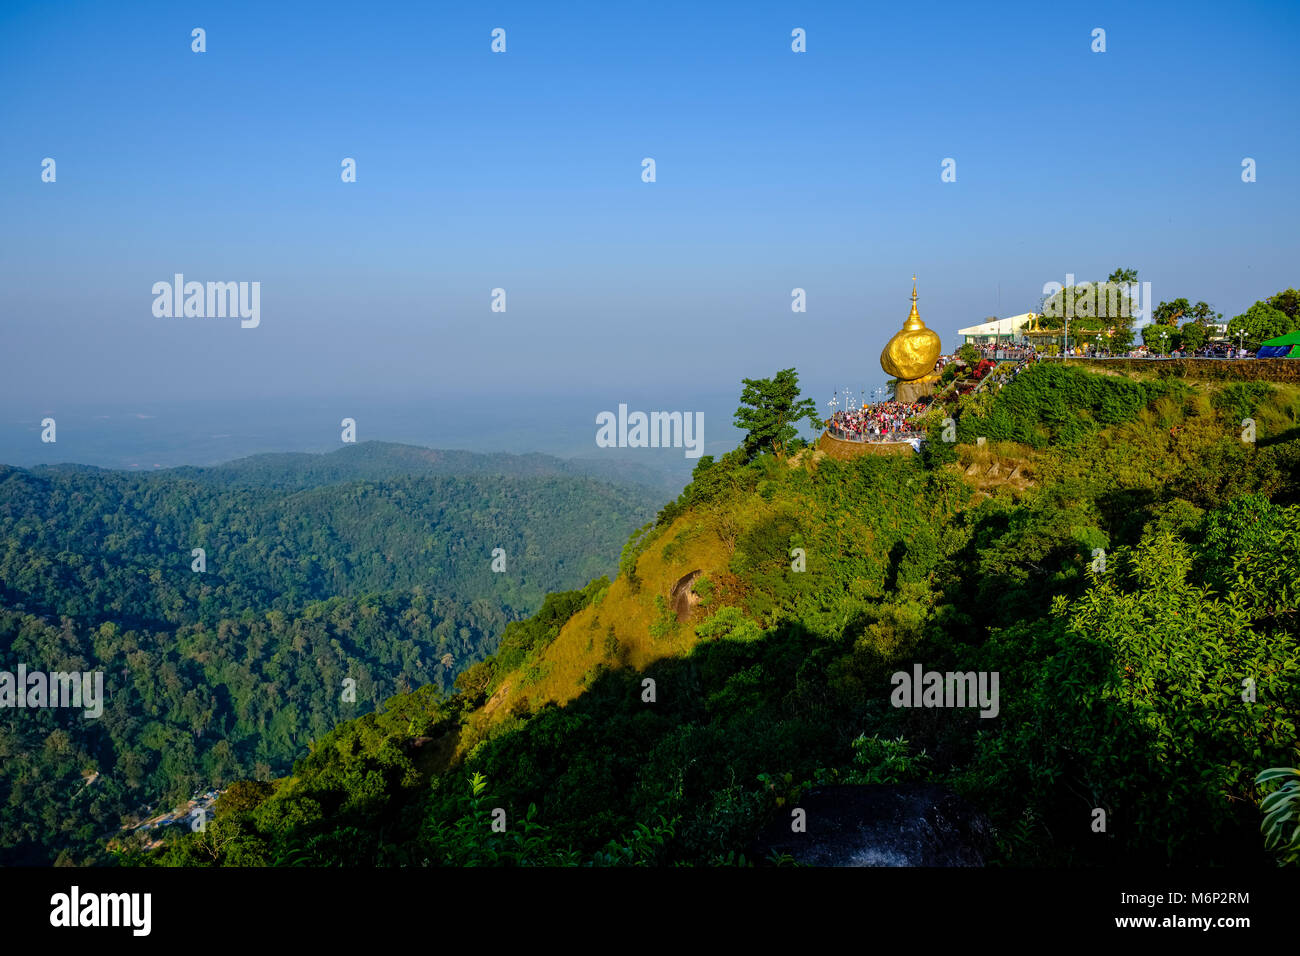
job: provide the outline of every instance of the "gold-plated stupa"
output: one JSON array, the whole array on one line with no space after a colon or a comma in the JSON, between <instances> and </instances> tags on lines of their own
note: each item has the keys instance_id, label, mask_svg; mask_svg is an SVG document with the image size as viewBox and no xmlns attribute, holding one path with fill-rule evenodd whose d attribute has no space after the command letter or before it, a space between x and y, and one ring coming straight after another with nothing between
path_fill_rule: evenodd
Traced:
<instances>
[{"instance_id":1,"label":"gold-plated stupa","mask_svg":"<svg viewBox=\"0 0 1300 956\"><path fill-rule=\"evenodd\" d=\"M901 330L890 339L881 354L881 365L885 372L903 382L918 380L931 374L941 351L941 341L939 335L925 326L917 311L917 295L914 275L911 311Z\"/></svg>"}]
</instances>

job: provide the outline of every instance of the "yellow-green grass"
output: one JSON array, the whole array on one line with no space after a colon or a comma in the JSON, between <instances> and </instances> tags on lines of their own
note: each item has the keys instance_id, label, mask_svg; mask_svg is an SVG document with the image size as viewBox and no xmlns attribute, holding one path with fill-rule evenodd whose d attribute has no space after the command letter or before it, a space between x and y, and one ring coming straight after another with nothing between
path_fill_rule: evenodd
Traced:
<instances>
[{"instance_id":1,"label":"yellow-green grass","mask_svg":"<svg viewBox=\"0 0 1300 956\"><path fill-rule=\"evenodd\" d=\"M640 583L635 589L626 576L618 577L597 601L577 613L565 624L553 642L541 651L536 660L504 676L498 687L509 689L495 699L491 708L494 715L507 715L520 699L527 699L534 710L548 700L563 704L577 697L585 688L585 677L601 664L642 669L661 658L687 655L698 641L693 627L713 610L713 606L695 608L687 621L674 624L667 634L653 638L650 627L662 617L654 598L660 595L668 605L674 584L689 572L701 570L712 579L725 572L731 554L712 516L690 512L680 517L652 541L635 563L635 577ZM530 682L525 675L529 669L543 676ZM612 655L607 649L611 632L617 648Z\"/></svg>"},{"instance_id":2,"label":"yellow-green grass","mask_svg":"<svg viewBox=\"0 0 1300 956\"><path fill-rule=\"evenodd\" d=\"M635 563L635 586L626 574L613 581L603 595L568 621L553 642L520 667L498 679L496 693L471 721L471 731L461 745L481 739L478 731L507 720L525 703L533 711L549 701L563 705L581 695L600 666L642 669L662 658L687 655L699 640L694 627L728 601L728 567L737 538L760 519L782 508L751 492L712 507L691 509L656 534ZM1055 446L1049 454L1014 442L992 442L981 448L963 443L957 446L960 470L979 462L1022 466L1022 482L1001 491L1016 494L1034 491L1028 486L1072 476L1107 475L1127 487L1151 486L1170 480L1206 447L1225 437L1225 423L1212 407L1211 396L1232 382L1196 382L1191 399L1163 398L1132 422L1102 430L1094 440L1075 450ZM1300 412L1300 386L1271 382L1274 391L1255 414L1260 439L1280 435L1295 428ZM711 604L694 608L686 622L669 621L654 599L659 596L670 607L672 588L683 576L698 569L719 588ZM822 545L856 549L869 548L875 533L849 513L823 515ZM976 485L1009 484L1005 476ZM1114 370L1123 377L1138 378L1136 372ZM664 629L657 638L650 630L657 622ZM817 468L816 462L806 461L800 467ZM894 527L886 517L882 531Z\"/></svg>"}]
</instances>

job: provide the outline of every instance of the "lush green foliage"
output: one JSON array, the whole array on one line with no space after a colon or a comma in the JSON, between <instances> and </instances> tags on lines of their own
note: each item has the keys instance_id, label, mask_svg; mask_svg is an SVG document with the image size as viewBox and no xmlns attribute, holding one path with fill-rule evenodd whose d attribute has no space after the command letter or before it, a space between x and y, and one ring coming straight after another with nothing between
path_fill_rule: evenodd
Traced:
<instances>
[{"instance_id":1,"label":"lush green foliage","mask_svg":"<svg viewBox=\"0 0 1300 956\"><path fill-rule=\"evenodd\" d=\"M735 415L735 426L745 432L743 447L748 457L763 451L770 451L780 458L784 455L787 447L798 437L797 424L804 420L815 430L819 432L821 425L813 398L800 398L797 373L792 368L779 371L772 379L744 379L740 406Z\"/></svg>"},{"instance_id":2,"label":"lush green foliage","mask_svg":"<svg viewBox=\"0 0 1300 956\"><path fill-rule=\"evenodd\" d=\"M1179 329L1175 337L1175 344L1178 348L1189 351L1195 351L1203 347L1207 341L1209 336L1205 326L1193 321L1187 323Z\"/></svg>"},{"instance_id":3,"label":"lush green foliage","mask_svg":"<svg viewBox=\"0 0 1300 956\"><path fill-rule=\"evenodd\" d=\"M1300 322L1300 290L1289 288L1270 297L1267 301L1268 305L1284 313L1294 321Z\"/></svg>"},{"instance_id":4,"label":"lush green foliage","mask_svg":"<svg viewBox=\"0 0 1300 956\"><path fill-rule=\"evenodd\" d=\"M1206 325L1218 322L1222 317L1220 313L1215 312L1209 304L1201 300L1193 305L1184 297L1167 302L1162 301L1155 309L1152 316L1155 323L1160 325L1177 326L1180 319L1192 326L1203 329Z\"/></svg>"},{"instance_id":5,"label":"lush green foliage","mask_svg":"<svg viewBox=\"0 0 1300 956\"><path fill-rule=\"evenodd\" d=\"M1100 427L1131 421L1161 396L1182 394L1183 387L1177 382L1141 382L1095 375L1076 367L1044 362L1028 368L1005 388L982 394L958 419L958 441L971 442L981 436L991 440L1009 440L1040 448L1052 444L1069 444L1081 441L1097 432Z\"/></svg>"},{"instance_id":6,"label":"lush green foliage","mask_svg":"<svg viewBox=\"0 0 1300 956\"><path fill-rule=\"evenodd\" d=\"M1225 412L1235 423L1253 415L1261 403L1271 395L1274 390L1272 386L1264 382L1246 382L1229 385L1217 393L1213 400L1215 407Z\"/></svg>"},{"instance_id":7,"label":"lush green foliage","mask_svg":"<svg viewBox=\"0 0 1300 956\"><path fill-rule=\"evenodd\" d=\"M610 570L608 560L651 498L646 492L584 478L485 476L406 476L285 491L237 483L224 485L161 473L142 475L64 468L0 469L0 598L6 605L50 616L69 615L96 625L108 619L124 627L176 625L199 621L212 625L247 611L290 610L312 601L437 583L441 597L467 602L486 595L507 608L534 608L563 581L583 580ZM491 571L491 550L505 549L508 574ZM192 573L192 548L206 549L206 573Z\"/></svg>"},{"instance_id":8,"label":"lush green foliage","mask_svg":"<svg viewBox=\"0 0 1300 956\"><path fill-rule=\"evenodd\" d=\"M1123 349L1132 337L1134 307L1128 293L1130 288L1127 283L1109 281L1105 282L1085 282L1066 287L1045 298L1041 307L1042 328L1061 329L1067 331L1072 345L1081 340L1108 343L1112 349ZM1114 334L1108 338L1105 333L1112 330Z\"/></svg>"},{"instance_id":9,"label":"lush green foliage","mask_svg":"<svg viewBox=\"0 0 1300 956\"><path fill-rule=\"evenodd\" d=\"M971 461L975 448L936 448L919 457L788 462L742 450L698 462L691 486L627 543L623 574L706 529L718 542L699 617L677 625L665 599L682 570L627 586L596 579L585 589L552 595L534 618L507 627L497 656L462 673L451 696L433 685L392 697L375 711L323 733L285 779L230 789L205 833L173 837L160 853L125 852L126 861L188 865L296 863L318 865L728 864L759 858L760 832L810 784L938 782L959 790L990 816L1000 863L1147 866L1266 863L1293 858L1286 842L1294 801L1274 795L1260 770L1295 766L1300 696L1300 438L1293 386L1199 390L1177 380L1139 381L1046 364L952 409L962 443L982 435L1025 463L1035 485L968 484L952 460ZM552 643L564 640L592 604L605 615L616 589L667 642L680 626L695 632L688 652L656 658L640 671L619 663L617 641L564 706L541 699L492 708L507 671L529 682ZM891 707L891 675L916 663L928 669L999 672L1002 709L992 720L971 709ZM1247 405L1260 425L1256 444L1241 441L1238 414ZM806 551L806 570L791 568L792 548ZM642 696L647 678L658 688L653 704Z\"/></svg>"},{"instance_id":10,"label":"lush green foliage","mask_svg":"<svg viewBox=\"0 0 1300 956\"><path fill-rule=\"evenodd\" d=\"M1300 327L1300 317L1290 315L1273 305L1271 301L1258 301L1248 308L1246 312L1233 318L1228 324L1227 337L1234 342L1241 341L1247 349L1256 350L1262 342L1283 335ZM1282 299L1287 293L1280 293L1277 299Z\"/></svg>"},{"instance_id":11,"label":"lush green foliage","mask_svg":"<svg viewBox=\"0 0 1300 956\"><path fill-rule=\"evenodd\" d=\"M1281 781L1281 787L1264 798L1260 805L1260 811L1265 815L1260 829L1265 835L1267 849L1278 853L1278 861L1280 865L1300 863L1300 768L1268 768L1257 776L1256 783L1260 785Z\"/></svg>"},{"instance_id":12,"label":"lush green foliage","mask_svg":"<svg viewBox=\"0 0 1300 956\"><path fill-rule=\"evenodd\" d=\"M1257 857L1259 847L1243 838L1254 823L1252 782L1257 769L1293 755L1300 712L1300 635L1284 620L1300 607L1297 590L1250 574L1262 565L1300 582L1300 509L1291 508L1262 550L1234 554L1235 586L1221 593L1194 579L1195 548L1167 531L1145 534L1136 547L1115 549L1087 592L1073 601L1056 598L1050 622L1014 625L996 634L980 655L988 666L1000 666L1007 691L1002 733L980 735L969 783L1009 819L1022 807L1032 808L1036 831L1008 852L1064 861L1118 861L1247 862ZM1066 838L1072 830L1087 836L1094 808L1107 810L1111 826L1094 840Z\"/></svg>"},{"instance_id":13,"label":"lush green foliage","mask_svg":"<svg viewBox=\"0 0 1300 956\"><path fill-rule=\"evenodd\" d=\"M1156 353L1161 355L1168 354L1172 349L1176 334L1175 330L1167 326L1159 324L1151 324L1141 330L1142 342Z\"/></svg>"},{"instance_id":14,"label":"lush green foliage","mask_svg":"<svg viewBox=\"0 0 1300 956\"><path fill-rule=\"evenodd\" d=\"M0 610L0 643L6 658L53 670L103 670L105 703L101 718L85 720L81 711L45 709L8 712L0 728L0 774L7 795L2 813L3 842L12 859L37 861L67 845L78 854L118 826L121 815L159 802L168 808L197 790L252 775L264 780L284 770L309 741L371 708L395 689L449 686L456 668L487 653L506 622L504 612L483 602L466 606L416 593L314 602L292 617L276 610L260 617L183 626L171 631L123 631L111 622L91 631L66 618L58 627L32 615ZM355 701L344 700L345 677L355 681Z\"/></svg>"},{"instance_id":15,"label":"lush green foliage","mask_svg":"<svg viewBox=\"0 0 1300 956\"><path fill-rule=\"evenodd\" d=\"M1300 687L1300 471L1286 468L1297 442L1275 436L1268 448L1241 448L1233 430L1237 391L1210 403L1175 382L1141 383L1056 367L1025 374L991 399L972 400L961 416L968 433L978 417L1045 450L1035 462L1044 484L1019 496L976 497L940 460L869 458L790 469L770 456L701 459L690 487L629 543L631 558L669 538L674 521L699 517L731 542L728 562L709 576L707 616L694 627L699 640L687 657L662 659L643 671L604 667L586 676L576 700L506 717L484 735L469 717L490 682L439 703L439 716L414 732L380 714L334 731L267 802L266 818L248 818L235 838L263 844L268 861L310 845L313 864L364 861L460 864L595 861L604 853L636 859L638 833L654 845L640 860L710 864L755 859L755 837L772 815L812 784L936 781L958 788L992 817L1003 863L1263 863L1255 773L1294 758ZM998 670L1002 681L1002 714L986 722L970 711L900 710L888 706L890 673L915 661L931 668ZM568 615L605 591L597 581L584 595L570 592L518 633L510 661L546 646ZM400 762L384 776L384 762L411 747L412 733L467 742L464 761L434 762L414 785ZM290 828L274 821L306 793L320 806L346 808L366 792L364 766L386 801L359 814L331 810ZM1285 427L1275 392L1247 391L1263 420ZM168 862L203 862L188 836L169 851ZM464 779L493 780L492 797L464 793ZM789 549L807 550L807 572L791 573ZM505 833L491 834L489 805L511 821ZM637 593L650 605L664 596L647 580ZM660 689L653 706L640 698L646 676ZM1105 834L1091 828L1097 808L1108 814Z\"/></svg>"},{"instance_id":16,"label":"lush green foliage","mask_svg":"<svg viewBox=\"0 0 1300 956\"><path fill-rule=\"evenodd\" d=\"M94 721L67 710L6 711L0 726L0 843L5 861L83 860L127 815L161 803L166 809L196 791L248 776L264 780L285 771L307 744L398 691L428 685L448 691L457 674L495 649L513 655L564 596L544 594L613 570L613 557L627 531L646 518L656 496L644 488L561 474L539 455L516 467L525 475L437 474L434 469L466 471L485 467L479 456L419 449L362 447L349 456L264 456L228 466L137 475L83 468L0 469L0 653L8 670L104 671L105 714ZM191 571L193 546L206 549L206 572ZM492 549L506 549L506 572L491 571ZM385 478L318 484L361 471ZM540 623L511 623L541 607ZM344 679L355 680L355 699L344 699Z\"/></svg>"}]
</instances>

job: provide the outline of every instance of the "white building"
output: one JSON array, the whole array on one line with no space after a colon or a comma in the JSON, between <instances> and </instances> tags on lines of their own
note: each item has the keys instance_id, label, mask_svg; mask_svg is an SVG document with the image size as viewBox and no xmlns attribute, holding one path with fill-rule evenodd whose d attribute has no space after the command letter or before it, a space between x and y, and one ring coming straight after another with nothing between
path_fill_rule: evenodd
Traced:
<instances>
[{"instance_id":1,"label":"white building","mask_svg":"<svg viewBox=\"0 0 1300 956\"><path fill-rule=\"evenodd\" d=\"M958 330L958 334L964 337L964 344L982 345L991 343L1019 341L1022 336L1022 327L1035 317L1033 312L989 321L970 327Z\"/></svg>"}]
</instances>

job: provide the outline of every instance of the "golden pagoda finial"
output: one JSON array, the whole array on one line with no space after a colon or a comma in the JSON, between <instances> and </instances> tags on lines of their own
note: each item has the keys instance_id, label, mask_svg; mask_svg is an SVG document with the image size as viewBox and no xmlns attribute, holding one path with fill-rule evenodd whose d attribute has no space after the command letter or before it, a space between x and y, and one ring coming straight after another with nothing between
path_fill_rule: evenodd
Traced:
<instances>
[{"instance_id":1,"label":"golden pagoda finial","mask_svg":"<svg viewBox=\"0 0 1300 956\"><path fill-rule=\"evenodd\" d=\"M916 274L913 275L914 286L911 298L912 300L911 310L908 317L909 321L915 318L919 323L919 314L917 310L917 301Z\"/></svg>"}]
</instances>

